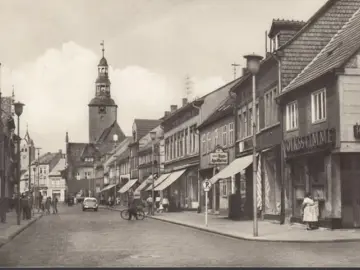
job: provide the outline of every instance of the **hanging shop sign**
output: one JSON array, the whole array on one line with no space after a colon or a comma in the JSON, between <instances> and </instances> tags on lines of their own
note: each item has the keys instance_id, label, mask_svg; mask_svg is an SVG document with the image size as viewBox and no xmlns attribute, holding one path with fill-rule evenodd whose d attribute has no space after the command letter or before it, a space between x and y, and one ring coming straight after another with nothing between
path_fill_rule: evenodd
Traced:
<instances>
[{"instance_id":1,"label":"hanging shop sign","mask_svg":"<svg viewBox=\"0 0 360 270\"><path fill-rule=\"evenodd\" d=\"M360 139L360 126L357 122L356 125L353 126L353 131L355 140L356 139Z\"/></svg>"},{"instance_id":2,"label":"hanging shop sign","mask_svg":"<svg viewBox=\"0 0 360 270\"><path fill-rule=\"evenodd\" d=\"M229 160L228 159L228 153L223 150L220 146L217 146L214 152L210 153L210 159L209 163L212 165L227 165Z\"/></svg>"},{"instance_id":3,"label":"hanging shop sign","mask_svg":"<svg viewBox=\"0 0 360 270\"><path fill-rule=\"evenodd\" d=\"M305 136L297 137L292 138L284 141L284 145L285 151L288 154L300 153L305 152L322 149L328 147L332 146L335 142L336 129L326 129L314 132Z\"/></svg>"}]
</instances>

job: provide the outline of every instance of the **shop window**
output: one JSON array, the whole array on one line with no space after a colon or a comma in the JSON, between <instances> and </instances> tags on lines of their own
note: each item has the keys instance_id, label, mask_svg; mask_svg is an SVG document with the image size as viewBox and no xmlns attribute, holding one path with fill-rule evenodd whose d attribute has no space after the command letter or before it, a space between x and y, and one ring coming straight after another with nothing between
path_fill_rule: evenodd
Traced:
<instances>
[{"instance_id":1,"label":"shop window","mask_svg":"<svg viewBox=\"0 0 360 270\"><path fill-rule=\"evenodd\" d=\"M298 128L298 106L297 101L289 103L286 107L286 130L288 131L293 130Z\"/></svg>"},{"instance_id":2,"label":"shop window","mask_svg":"<svg viewBox=\"0 0 360 270\"><path fill-rule=\"evenodd\" d=\"M311 105L312 119L312 123L314 123L325 120L326 118L326 90L324 89L317 91L311 95Z\"/></svg>"}]
</instances>

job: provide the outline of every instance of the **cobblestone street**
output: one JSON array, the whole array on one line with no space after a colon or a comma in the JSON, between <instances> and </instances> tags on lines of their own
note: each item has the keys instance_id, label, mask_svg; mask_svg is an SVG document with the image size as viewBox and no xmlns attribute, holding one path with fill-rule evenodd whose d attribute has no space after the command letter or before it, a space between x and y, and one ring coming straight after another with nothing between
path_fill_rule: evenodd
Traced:
<instances>
[{"instance_id":1,"label":"cobblestone street","mask_svg":"<svg viewBox=\"0 0 360 270\"><path fill-rule=\"evenodd\" d=\"M18 266L83 266L94 267L98 266L109 267L116 266L120 267L133 266L165 267L176 266L266 266L271 267L282 266L360 266L360 259L357 255L357 251L360 247L360 243L291 244L287 243L269 243L245 241L228 238L150 219L146 219L142 221L125 221L121 219L118 212L105 210L97 212L82 212L80 206L61 207L59 215L44 216L9 243L0 248L0 267Z\"/></svg>"}]
</instances>

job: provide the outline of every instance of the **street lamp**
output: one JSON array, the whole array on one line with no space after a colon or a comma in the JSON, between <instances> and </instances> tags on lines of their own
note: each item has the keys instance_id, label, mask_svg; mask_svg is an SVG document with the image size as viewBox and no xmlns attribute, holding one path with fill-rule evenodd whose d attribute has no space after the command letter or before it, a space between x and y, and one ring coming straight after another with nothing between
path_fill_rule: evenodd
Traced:
<instances>
[{"instance_id":1,"label":"street lamp","mask_svg":"<svg viewBox=\"0 0 360 270\"><path fill-rule=\"evenodd\" d=\"M17 162L18 160L17 169L17 173L18 179L17 183L18 183L17 187L18 199L18 203L17 208L18 206L17 221L17 225L21 225L20 224L21 217L20 219L21 212L20 214L21 210L20 203L21 205L20 194L20 177L21 179L20 172L20 139L21 141L20 134L20 117L23 112L23 107L25 106L24 104L20 102L15 102L17 103L14 103L15 114L17 115L17 137L18 135L17 142Z\"/></svg>"},{"instance_id":2,"label":"street lamp","mask_svg":"<svg viewBox=\"0 0 360 270\"><path fill-rule=\"evenodd\" d=\"M263 58L262 56L253 54L249 55L244 56L247 62L247 68L252 75L252 110L253 128L253 165L253 235L254 237L258 236L258 230L257 209L257 185L256 180L257 176L256 143L256 129L257 125L256 108L256 75L260 68L260 63Z\"/></svg>"},{"instance_id":3,"label":"street lamp","mask_svg":"<svg viewBox=\"0 0 360 270\"><path fill-rule=\"evenodd\" d=\"M153 216L154 214L154 207L155 203L154 190L155 187L154 182L155 182L154 177L154 144L156 137L156 133L155 131L151 131L150 133L150 137L152 142L152 157L151 162L152 162L151 166L152 176L152 198L153 200L151 212Z\"/></svg>"}]
</instances>

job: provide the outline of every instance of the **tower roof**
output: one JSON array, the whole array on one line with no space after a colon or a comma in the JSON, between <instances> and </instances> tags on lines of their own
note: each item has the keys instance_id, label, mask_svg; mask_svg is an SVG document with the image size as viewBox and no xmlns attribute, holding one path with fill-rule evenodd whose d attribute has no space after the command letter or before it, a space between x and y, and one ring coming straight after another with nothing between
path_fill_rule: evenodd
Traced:
<instances>
[{"instance_id":1,"label":"tower roof","mask_svg":"<svg viewBox=\"0 0 360 270\"><path fill-rule=\"evenodd\" d=\"M108 65L107 61L105 57L102 57L100 60L99 64L97 65L100 66L108 66Z\"/></svg>"},{"instance_id":2,"label":"tower roof","mask_svg":"<svg viewBox=\"0 0 360 270\"><path fill-rule=\"evenodd\" d=\"M112 98L105 96L97 96L93 98L88 105L91 106L117 106Z\"/></svg>"}]
</instances>

